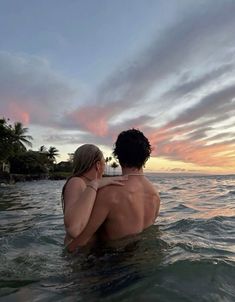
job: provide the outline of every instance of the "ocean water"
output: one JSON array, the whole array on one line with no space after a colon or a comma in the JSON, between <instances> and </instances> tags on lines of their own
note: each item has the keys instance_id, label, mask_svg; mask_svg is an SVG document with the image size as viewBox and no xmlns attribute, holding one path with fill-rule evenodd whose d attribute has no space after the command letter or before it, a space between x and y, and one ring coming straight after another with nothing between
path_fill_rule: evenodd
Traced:
<instances>
[{"instance_id":1,"label":"ocean water","mask_svg":"<svg viewBox=\"0 0 235 302\"><path fill-rule=\"evenodd\" d=\"M64 181L43 181L19 183L0 188L0 301L8 302L19 301L63 301L67 302L80 301L171 301L235 301L235 176L191 176L147 174L148 176L159 189L162 201L160 215L153 226L138 235L94 248L84 248L75 255L67 254L63 247L64 230L63 225L63 218L60 201L60 194Z\"/></svg>"}]
</instances>

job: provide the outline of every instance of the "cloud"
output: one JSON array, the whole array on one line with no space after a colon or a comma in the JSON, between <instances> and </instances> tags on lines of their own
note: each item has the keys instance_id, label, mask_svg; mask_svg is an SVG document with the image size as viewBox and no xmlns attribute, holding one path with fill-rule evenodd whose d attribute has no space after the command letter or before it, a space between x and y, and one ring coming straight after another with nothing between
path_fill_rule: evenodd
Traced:
<instances>
[{"instance_id":1,"label":"cloud","mask_svg":"<svg viewBox=\"0 0 235 302\"><path fill-rule=\"evenodd\" d=\"M77 125L86 131L87 130L102 136L107 135L113 119L124 115L128 112L131 114L137 108L142 111L145 106L142 102L146 102L146 113L155 111L155 117L158 113L158 110L168 108L172 105L172 98L180 99L187 94L212 83L216 80L221 78L227 74L231 74L234 69L234 64L231 60L231 50L234 46L235 30L235 21L233 12L235 8L235 2L229 1L222 4L217 2L216 4L209 2L202 7L198 6L195 10L182 17L174 24L165 29L161 34L157 36L150 46L144 50L134 59L126 63L112 74L107 79L97 90L92 100L88 100L89 105L85 104L69 114L64 118L68 119L72 116L71 128ZM178 82L178 87L170 86L167 94L161 96L165 99L155 98L153 102L149 101L149 96L156 87L166 86L174 78L176 82L180 80L180 75L188 70L191 78L183 83ZM167 114L163 112L163 119L167 117ZM135 117L139 117L135 111ZM86 121L84 115L88 117ZM174 105L173 111L176 109ZM100 126L100 130L96 129Z\"/></svg>"},{"instance_id":2,"label":"cloud","mask_svg":"<svg viewBox=\"0 0 235 302\"><path fill-rule=\"evenodd\" d=\"M60 110L65 107L66 103L70 99L75 96L76 92L69 81L53 70L48 61L40 57L23 55L18 55L5 52L0 52L0 112L6 116L14 120L18 120L27 123L43 125L53 125L58 117Z\"/></svg>"},{"instance_id":3,"label":"cloud","mask_svg":"<svg viewBox=\"0 0 235 302\"><path fill-rule=\"evenodd\" d=\"M43 137L43 141L50 143L53 142L54 144L65 145L69 145L78 146L82 144L89 143L90 143L98 145L102 145L111 147L112 143L112 139L111 138L107 136L105 137L97 136L93 134L84 132L76 131L78 132L68 133L62 133L55 132L51 134L45 134ZM75 147L72 148L75 149Z\"/></svg>"},{"instance_id":4,"label":"cloud","mask_svg":"<svg viewBox=\"0 0 235 302\"><path fill-rule=\"evenodd\" d=\"M76 129L77 127L82 130L103 137L108 134L108 123L109 119L113 116L115 112L117 113L123 110L123 105L120 103L113 104L108 104L104 105L100 104L99 106L91 105L86 105L80 106L80 108L76 110L66 113L63 120L61 122L60 126L70 129Z\"/></svg>"},{"instance_id":5,"label":"cloud","mask_svg":"<svg viewBox=\"0 0 235 302\"><path fill-rule=\"evenodd\" d=\"M88 105L84 104L66 115L64 123L69 130L77 127L84 132L82 139L85 141L93 138L95 142L111 145L120 131L134 127L143 131L149 138L154 149L153 155L205 166L214 166L229 167L234 166L234 128L230 128L224 136L219 133L223 126L218 127L218 124L234 117L235 105L234 58L235 21L233 12L235 8L235 2L229 1L222 4L217 2L208 2L208 6L201 7L180 19L154 40L151 46L145 49L137 58L115 72L99 87L94 96L94 102L88 100ZM156 96L152 99L150 95L155 88ZM164 87L163 92L157 88ZM233 120L228 126L232 126Z\"/></svg>"},{"instance_id":6,"label":"cloud","mask_svg":"<svg viewBox=\"0 0 235 302\"><path fill-rule=\"evenodd\" d=\"M199 76L195 77L192 72L188 71L181 76L178 80L177 84L172 87L162 95L161 94L161 98L165 100L169 100L170 99L172 101L177 100L177 101L184 96L189 94L192 95L192 93L197 93L199 89L201 89L205 87L208 88L208 87L211 83L214 84L216 80L217 81L222 78L222 79L226 76L231 76L231 74L234 70L234 63L232 62L230 63L225 63L215 67Z\"/></svg>"},{"instance_id":7,"label":"cloud","mask_svg":"<svg viewBox=\"0 0 235 302\"><path fill-rule=\"evenodd\" d=\"M235 85L231 85L227 87L202 97L196 104L182 112L179 116L160 128L147 131L149 137L153 145L156 146L155 151L155 155L160 156L170 159L193 163L204 166L235 167L234 161L235 159L235 129L234 125L235 121L234 117L235 109ZM226 121L227 132L220 133L224 126L218 127L220 121Z\"/></svg>"},{"instance_id":8,"label":"cloud","mask_svg":"<svg viewBox=\"0 0 235 302\"><path fill-rule=\"evenodd\" d=\"M157 35L150 45L129 61L125 62L100 85L93 96L84 100L79 99L77 108L69 109L69 102L77 96L77 91L71 83L70 79L66 79L52 68L46 60L37 57L0 53L0 111L13 118L36 124L75 131L76 133L70 136L63 133L48 137L48 139L64 143L79 143L92 141L101 144L111 145L120 131L134 127L140 129L149 137L154 148L154 155L187 162L195 163L199 165L234 166L234 131L232 118L235 112L235 80L234 76L235 42L235 20L234 15L235 1L208 1L202 5L198 4L194 9L179 17L175 23L170 25ZM227 132L221 135L222 124L225 120L230 120Z\"/></svg>"},{"instance_id":9,"label":"cloud","mask_svg":"<svg viewBox=\"0 0 235 302\"><path fill-rule=\"evenodd\" d=\"M209 129L205 129L195 130L201 135L195 136L187 136L187 129L184 133L183 127L178 129L172 128L158 129L154 131L146 133L155 149L152 155L159 157L163 157L170 160L175 160L182 161L188 163L193 163L202 166L210 166L219 167L230 168L234 167L235 154L234 150L235 144L235 139L224 140L218 143L207 144L211 140L207 138L206 131Z\"/></svg>"},{"instance_id":10,"label":"cloud","mask_svg":"<svg viewBox=\"0 0 235 302\"><path fill-rule=\"evenodd\" d=\"M189 108L183 112L174 120L168 125L171 127L175 125L191 123L193 121L198 120L203 117L205 119L211 119L215 120L215 116L217 121L219 120L221 116L224 121L225 117L233 116L235 111L235 101L234 103L235 95L235 82L233 84L220 90L211 93L202 98L194 105Z\"/></svg>"}]
</instances>

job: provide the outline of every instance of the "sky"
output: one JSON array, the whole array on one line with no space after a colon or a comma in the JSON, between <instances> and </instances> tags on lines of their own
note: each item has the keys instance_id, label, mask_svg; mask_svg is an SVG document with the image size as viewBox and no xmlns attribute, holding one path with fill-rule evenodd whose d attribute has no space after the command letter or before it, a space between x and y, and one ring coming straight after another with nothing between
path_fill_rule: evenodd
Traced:
<instances>
[{"instance_id":1,"label":"sky","mask_svg":"<svg viewBox=\"0 0 235 302\"><path fill-rule=\"evenodd\" d=\"M0 117L9 118L12 123L19 121L29 128L29 135L33 136L33 149L37 150L41 146L54 146L61 152L57 162L64 160L82 144L91 143L98 145L106 156L110 156L117 136L121 131L133 128L141 130L149 139L153 149L151 158L146 165L146 171L166 172L235 173L235 0L121 0L117 1L103 0L0 0Z\"/></svg>"}]
</instances>

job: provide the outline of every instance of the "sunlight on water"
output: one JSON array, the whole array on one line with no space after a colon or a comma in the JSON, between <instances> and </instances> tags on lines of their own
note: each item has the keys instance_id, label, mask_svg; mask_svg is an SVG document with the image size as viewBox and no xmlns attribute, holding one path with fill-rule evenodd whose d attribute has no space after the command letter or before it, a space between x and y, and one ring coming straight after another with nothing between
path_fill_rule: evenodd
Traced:
<instances>
[{"instance_id":1,"label":"sunlight on water","mask_svg":"<svg viewBox=\"0 0 235 302\"><path fill-rule=\"evenodd\" d=\"M150 173L148 176L160 190L162 203L160 216L154 225L141 234L105 245L103 244L92 249L83 248L75 255L68 254L64 251L63 242L64 232L60 196L63 181L38 181L0 187L0 216L1 220L0 231L0 301L145 301L235 301L234 281L235 277L235 176L160 176Z\"/></svg>"}]
</instances>

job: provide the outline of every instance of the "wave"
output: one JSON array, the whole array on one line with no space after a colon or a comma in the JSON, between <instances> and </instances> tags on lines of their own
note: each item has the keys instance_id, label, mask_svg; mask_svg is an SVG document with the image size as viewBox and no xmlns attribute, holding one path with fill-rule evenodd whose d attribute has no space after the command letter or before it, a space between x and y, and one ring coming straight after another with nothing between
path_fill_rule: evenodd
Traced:
<instances>
[{"instance_id":1,"label":"wave","mask_svg":"<svg viewBox=\"0 0 235 302\"><path fill-rule=\"evenodd\" d=\"M179 187L175 186L169 189L172 190L184 190L184 188Z\"/></svg>"},{"instance_id":2,"label":"wave","mask_svg":"<svg viewBox=\"0 0 235 302\"><path fill-rule=\"evenodd\" d=\"M218 216L208 219L202 219L194 218L196 219L191 218L181 219L172 223L168 223L164 228L166 230L172 230L184 232L188 232L192 230L196 230L199 232L207 232L214 233L231 231L235 230L234 228L235 222L235 216L227 217L229 216Z\"/></svg>"},{"instance_id":3,"label":"wave","mask_svg":"<svg viewBox=\"0 0 235 302\"><path fill-rule=\"evenodd\" d=\"M184 204L180 204L172 208L171 209L169 212L174 211L174 212L177 211L184 211L193 213L197 213L199 211L197 210L196 209Z\"/></svg>"},{"instance_id":4,"label":"wave","mask_svg":"<svg viewBox=\"0 0 235 302\"><path fill-rule=\"evenodd\" d=\"M154 279L155 283L155 292L159 294L156 300L160 301L163 296L165 301L172 297L174 301L232 301L235 297L235 290L233 281L235 280L235 267L234 263L228 261L211 259L198 259L196 260L182 260L171 263L172 264L167 263L165 266L161 267L158 275L163 277L158 279L157 275Z\"/></svg>"}]
</instances>

